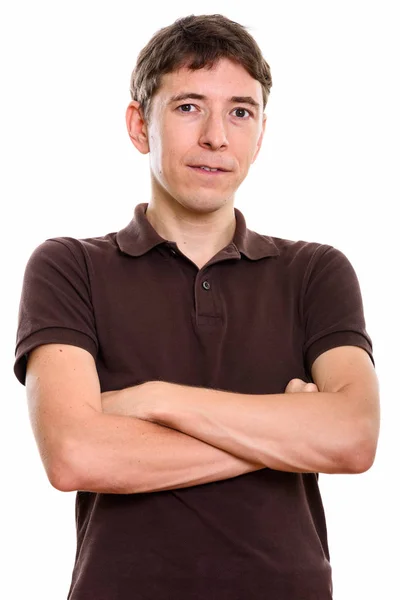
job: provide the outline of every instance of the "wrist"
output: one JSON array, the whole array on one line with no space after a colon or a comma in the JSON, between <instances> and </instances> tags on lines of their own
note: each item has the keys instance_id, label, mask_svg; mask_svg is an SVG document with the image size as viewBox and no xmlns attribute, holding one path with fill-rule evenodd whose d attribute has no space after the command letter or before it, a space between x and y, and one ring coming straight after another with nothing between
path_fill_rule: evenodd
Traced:
<instances>
[{"instance_id":1,"label":"wrist","mask_svg":"<svg viewBox=\"0 0 400 600\"><path fill-rule=\"evenodd\" d=\"M162 421L167 416L168 396L173 386L174 385L164 381L154 380L146 383L146 394L143 402L140 407L140 418L162 425L168 425L168 423Z\"/></svg>"}]
</instances>

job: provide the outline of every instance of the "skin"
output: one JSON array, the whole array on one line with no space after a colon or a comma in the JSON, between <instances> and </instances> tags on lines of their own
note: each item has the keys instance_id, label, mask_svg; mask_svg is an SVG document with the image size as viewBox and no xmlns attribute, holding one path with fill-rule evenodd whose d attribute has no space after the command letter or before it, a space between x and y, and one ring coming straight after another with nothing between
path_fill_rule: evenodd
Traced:
<instances>
[{"instance_id":1,"label":"skin","mask_svg":"<svg viewBox=\"0 0 400 600\"><path fill-rule=\"evenodd\" d=\"M284 394L240 394L219 390L153 381L115 393L103 399L103 410L111 415L114 410L180 431L248 461L274 469L293 472L360 473L369 469L374 460L379 429L379 395L376 375L369 356L363 349L353 346L339 346L322 353L312 364L312 375L315 385L295 378L287 384Z\"/></svg>"},{"instance_id":2,"label":"skin","mask_svg":"<svg viewBox=\"0 0 400 600\"><path fill-rule=\"evenodd\" d=\"M200 266L230 242L235 231L234 200L236 191L247 175L260 150L265 129L266 116L263 112L262 85L250 76L242 66L227 59L222 59L211 69L206 68L194 71L184 68L163 76L161 86L152 99L149 121L144 119L139 103L134 101L127 107L126 120L130 138L137 149L144 154L150 153L150 166L152 195L147 211L147 217L158 233L166 239L175 241L182 252ZM193 164L224 168L225 172L210 174L194 169ZM183 94L202 95L202 99L186 97L172 102L173 97ZM238 102L231 99L239 96L251 99L257 106L247 102Z\"/></svg>"},{"instance_id":3,"label":"skin","mask_svg":"<svg viewBox=\"0 0 400 600\"><path fill-rule=\"evenodd\" d=\"M105 392L101 394L103 412L107 414L117 414L125 416L132 416L146 420L148 420L151 413L148 408L152 400L158 399L161 393L166 392L165 385L170 389L179 387L180 390L183 386L178 386L166 382L159 381L155 382L148 382L123 390L116 390ZM287 385L285 389L285 393L294 393L319 392L317 385L313 383L304 381L298 378L293 378Z\"/></svg>"}]
</instances>

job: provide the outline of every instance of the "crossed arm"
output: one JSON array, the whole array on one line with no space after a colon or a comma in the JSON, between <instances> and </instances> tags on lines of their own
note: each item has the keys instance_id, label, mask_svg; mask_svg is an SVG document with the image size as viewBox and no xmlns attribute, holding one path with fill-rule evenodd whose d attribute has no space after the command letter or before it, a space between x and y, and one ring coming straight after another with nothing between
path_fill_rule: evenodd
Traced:
<instances>
[{"instance_id":1,"label":"crossed arm","mask_svg":"<svg viewBox=\"0 0 400 600\"><path fill-rule=\"evenodd\" d=\"M249 395L177 385L166 382L150 382L124 390L100 394L98 379L92 357L82 349L55 344L40 347L32 352L27 371L27 388L32 425L45 468L52 484L58 489L69 491L76 489L114 493L134 493L178 488L225 479L266 467L289 471L341 473L361 472L369 468L374 460L379 426L378 384L372 364L366 352L356 347L343 347L324 352L313 364L313 379L318 387L304 389L301 381L290 382L284 394Z\"/></svg>"},{"instance_id":2,"label":"crossed arm","mask_svg":"<svg viewBox=\"0 0 400 600\"><path fill-rule=\"evenodd\" d=\"M366 351L356 347L333 348L319 357L313 365L313 377L320 385L306 384L300 380L291 380L283 394L252 395L171 384L167 382L150 382L147 392L129 388L117 394L103 395L102 403L104 412L122 411L133 416L175 429L248 461L278 470L297 472L358 473L368 470L374 461L379 429L378 386L374 369Z\"/></svg>"}]
</instances>

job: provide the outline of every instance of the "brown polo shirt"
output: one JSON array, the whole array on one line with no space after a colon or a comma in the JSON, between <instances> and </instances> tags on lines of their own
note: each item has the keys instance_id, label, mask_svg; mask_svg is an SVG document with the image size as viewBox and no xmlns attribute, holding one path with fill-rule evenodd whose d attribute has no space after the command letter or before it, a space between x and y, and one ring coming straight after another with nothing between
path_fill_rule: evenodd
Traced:
<instances>
[{"instance_id":1,"label":"brown polo shirt","mask_svg":"<svg viewBox=\"0 0 400 600\"><path fill-rule=\"evenodd\" d=\"M26 355L36 346L48 343L65 343L83 347L95 357L102 391L120 389L153 380L252 394L283 393L288 382L294 377L311 380L310 368L318 354L342 344L365 348L373 363L371 339L366 332L359 284L353 268L344 254L330 245L265 236L247 229L243 214L235 208L236 230L232 241L201 269L180 252L176 244L159 236L145 216L147 203L137 204L132 221L122 231L91 239L56 238L43 243L34 251L27 265L22 294L17 338L15 372L21 383L25 383ZM316 474L287 473L267 468L225 480L162 492L115 495L77 491L76 502L77 551L68 600L331 600L331 573L325 521Z\"/></svg>"}]
</instances>

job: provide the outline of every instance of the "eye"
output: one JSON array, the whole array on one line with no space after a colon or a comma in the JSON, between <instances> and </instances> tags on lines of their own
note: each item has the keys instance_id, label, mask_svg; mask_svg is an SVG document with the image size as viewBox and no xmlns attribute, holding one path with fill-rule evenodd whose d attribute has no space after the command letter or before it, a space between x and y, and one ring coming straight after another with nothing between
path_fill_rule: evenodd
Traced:
<instances>
[{"instance_id":1,"label":"eye","mask_svg":"<svg viewBox=\"0 0 400 600\"><path fill-rule=\"evenodd\" d=\"M190 109L196 107L192 104L184 104L179 106L178 105L177 110L180 112L194 112Z\"/></svg>"},{"instance_id":2,"label":"eye","mask_svg":"<svg viewBox=\"0 0 400 600\"><path fill-rule=\"evenodd\" d=\"M233 112L237 114L235 115L241 119L245 118L249 116L252 116L252 114L249 110L242 108L235 108Z\"/></svg>"}]
</instances>

